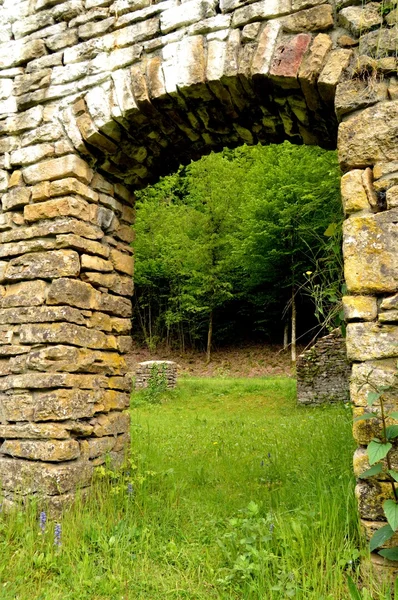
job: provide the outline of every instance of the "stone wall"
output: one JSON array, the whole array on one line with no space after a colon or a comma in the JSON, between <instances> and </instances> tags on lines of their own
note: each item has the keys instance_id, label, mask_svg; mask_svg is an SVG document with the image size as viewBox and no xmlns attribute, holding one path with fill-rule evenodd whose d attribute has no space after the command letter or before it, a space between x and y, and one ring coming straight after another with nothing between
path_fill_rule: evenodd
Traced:
<instances>
[{"instance_id":1,"label":"stone wall","mask_svg":"<svg viewBox=\"0 0 398 600\"><path fill-rule=\"evenodd\" d=\"M160 385L170 389L175 388L177 383L177 365L174 361L158 360L152 360L139 363L136 372L135 389L144 389L150 386L151 381L156 385Z\"/></svg>"},{"instance_id":2,"label":"stone wall","mask_svg":"<svg viewBox=\"0 0 398 600\"><path fill-rule=\"evenodd\" d=\"M0 0L0 439L0 478L7 495L41 493L59 505L77 485L88 486L94 465L104 460L108 450L117 458L128 437L128 381L122 354L128 349L132 263L131 249L134 191L184 163L224 146L289 141L338 148L342 171L342 198L347 219L344 234L345 273L349 295L346 299L348 357L354 362L351 391L357 414L365 409L367 377L374 377L376 384L391 380L398 351L398 238L398 93L395 12L386 14L380 1L361 6L356 0L247 0L163 0ZM378 523L385 484L376 480L357 485L361 514L367 523ZM358 476L365 467L364 446L372 436L367 422L357 422L353 431L360 447L354 467Z\"/></svg>"},{"instance_id":3,"label":"stone wall","mask_svg":"<svg viewBox=\"0 0 398 600\"><path fill-rule=\"evenodd\" d=\"M324 403L349 401L349 379L351 372L351 366L347 359L346 344L341 332L337 329L317 341L314 345L299 356L296 363L297 375L297 400L300 405L318 405Z\"/></svg>"}]
</instances>

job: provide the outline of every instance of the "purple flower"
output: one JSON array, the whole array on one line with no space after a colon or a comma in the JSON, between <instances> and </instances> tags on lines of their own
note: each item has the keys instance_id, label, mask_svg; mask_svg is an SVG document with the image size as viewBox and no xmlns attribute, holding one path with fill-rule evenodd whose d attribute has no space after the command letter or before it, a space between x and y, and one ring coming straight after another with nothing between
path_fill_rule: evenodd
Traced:
<instances>
[{"instance_id":1,"label":"purple flower","mask_svg":"<svg viewBox=\"0 0 398 600\"><path fill-rule=\"evenodd\" d=\"M57 547L61 546L61 526L58 522L55 526L54 533L54 545L59 546Z\"/></svg>"},{"instance_id":2,"label":"purple flower","mask_svg":"<svg viewBox=\"0 0 398 600\"><path fill-rule=\"evenodd\" d=\"M40 512L39 521L39 525L42 532L43 534L45 531L45 529L47 520L47 516L44 510Z\"/></svg>"},{"instance_id":3,"label":"purple flower","mask_svg":"<svg viewBox=\"0 0 398 600\"><path fill-rule=\"evenodd\" d=\"M127 488L127 493L129 496L133 496L134 494L134 489L132 483L128 483Z\"/></svg>"}]
</instances>

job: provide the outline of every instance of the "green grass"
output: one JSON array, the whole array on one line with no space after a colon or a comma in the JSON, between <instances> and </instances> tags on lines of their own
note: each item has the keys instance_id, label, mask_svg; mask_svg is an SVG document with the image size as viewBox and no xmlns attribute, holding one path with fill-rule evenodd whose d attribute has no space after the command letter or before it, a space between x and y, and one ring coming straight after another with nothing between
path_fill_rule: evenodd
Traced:
<instances>
[{"instance_id":1,"label":"green grass","mask_svg":"<svg viewBox=\"0 0 398 600\"><path fill-rule=\"evenodd\" d=\"M62 518L62 545L58 549L53 542L54 522L48 522L44 536L39 533L36 508L0 517L0 599L38 600L173 599L206 600L212 599L283 600L290 597L302 600L347 600L346 575L351 574L355 581L359 542L352 464L354 445L351 434L351 410L343 406L298 409L295 403L295 381L290 379L269 378L265 379L182 379L177 390L165 394L162 404L145 404L143 393L133 395L132 422L132 452L126 473L117 475L101 467L91 497L84 505L79 503ZM133 485L134 493L128 494L128 484Z\"/></svg>"}]
</instances>

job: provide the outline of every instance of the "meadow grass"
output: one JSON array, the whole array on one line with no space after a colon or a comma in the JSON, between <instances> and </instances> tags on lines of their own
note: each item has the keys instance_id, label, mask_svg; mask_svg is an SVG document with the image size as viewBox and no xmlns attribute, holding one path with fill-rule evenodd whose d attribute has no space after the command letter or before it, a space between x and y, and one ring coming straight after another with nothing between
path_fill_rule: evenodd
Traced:
<instances>
[{"instance_id":1,"label":"meadow grass","mask_svg":"<svg viewBox=\"0 0 398 600\"><path fill-rule=\"evenodd\" d=\"M42 508L39 501L27 510L0 515L0 600L139 600L181 599L264 600L347 600L346 575L357 578L357 563L361 553L352 470L353 443L351 432L351 409L345 405L310 408L296 407L294 380L285 378L229 379L188 379L180 380L177 390L163 394L161 403L150 404L144 393L134 393L132 401L132 450L123 473L115 473L105 466L99 468L92 493L86 502L78 501L61 519L61 546L54 545L54 521L48 520L43 534L39 526L38 513Z\"/></svg>"}]
</instances>

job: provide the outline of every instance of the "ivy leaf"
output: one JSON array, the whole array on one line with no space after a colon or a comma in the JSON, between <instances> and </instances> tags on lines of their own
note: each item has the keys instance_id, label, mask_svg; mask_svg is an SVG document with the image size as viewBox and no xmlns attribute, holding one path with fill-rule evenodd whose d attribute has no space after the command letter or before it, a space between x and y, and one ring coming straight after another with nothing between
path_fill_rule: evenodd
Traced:
<instances>
[{"instance_id":1,"label":"ivy leaf","mask_svg":"<svg viewBox=\"0 0 398 600\"><path fill-rule=\"evenodd\" d=\"M363 414L355 418L354 421L369 420L369 419L378 418L378 415L374 413L363 413Z\"/></svg>"},{"instance_id":2,"label":"ivy leaf","mask_svg":"<svg viewBox=\"0 0 398 600\"><path fill-rule=\"evenodd\" d=\"M397 482L398 482L398 472L393 470L388 470L388 472L393 479Z\"/></svg>"},{"instance_id":3,"label":"ivy leaf","mask_svg":"<svg viewBox=\"0 0 398 600\"><path fill-rule=\"evenodd\" d=\"M372 465L381 460L387 455L389 451L392 447L392 444L388 442L386 443L377 442L372 440L369 444L367 449L369 460L369 464Z\"/></svg>"},{"instance_id":4,"label":"ivy leaf","mask_svg":"<svg viewBox=\"0 0 398 600\"><path fill-rule=\"evenodd\" d=\"M391 425L386 428L386 436L388 440L391 440L397 437L398 437L398 425Z\"/></svg>"},{"instance_id":5,"label":"ivy leaf","mask_svg":"<svg viewBox=\"0 0 398 600\"><path fill-rule=\"evenodd\" d=\"M398 504L394 500L390 499L383 502L383 509L389 524L395 532L398 528Z\"/></svg>"},{"instance_id":6,"label":"ivy leaf","mask_svg":"<svg viewBox=\"0 0 398 600\"><path fill-rule=\"evenodd\" d=\"M377 530L373 535L371 539L369 544L369 548L371 552L382 546L384 543L394 535L394 531L388 523L386 525Z\"/></svg>"},{"instance_id":7,"label":"ivy leaf","mask_svg":"<svg viewBox=\"0 0 398 600\"><path fill-rule=\"evenodd\" d=\"M359 478L364 479L379 474L383 469L381 464L377 463L367 470L360 475Z\"/></svg>"},{"instance_id":8,"label":"ivy leaf","mask_svg":"<svg viewBox=\"0 0 398 600\"><path fill-rule=\"evenodd\" d=\"M378 552L381 556L390 560L397 561L398 559L398 547L394 547L396 548L383 549Z\"/></svg>"},{"instance_id":9,"label":"ivy leaf","mask_svg":"<svg viewBox=\"0 0 398 600\"><path fill-rule=\"evenodd\" d=\"M369 406L371 406L381 397L382 393L380 392L369 392L367 396L367 402Z\"/></svg>"}]
</instances>

